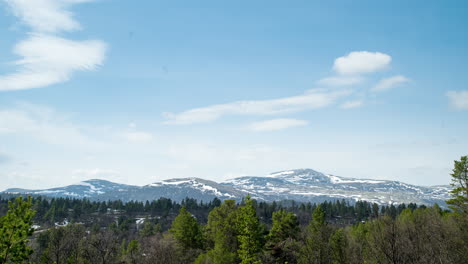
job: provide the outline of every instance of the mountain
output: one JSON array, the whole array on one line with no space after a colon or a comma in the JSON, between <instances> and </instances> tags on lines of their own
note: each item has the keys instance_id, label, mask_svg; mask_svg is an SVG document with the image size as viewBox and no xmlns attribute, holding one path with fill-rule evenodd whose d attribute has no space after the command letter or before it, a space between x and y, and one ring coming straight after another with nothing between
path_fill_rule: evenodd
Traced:
<instances>
[{"instance_id":1,"label":"mountain","mask_svg":"<svg viewBox=\"0 0 468 264\"><path fill-rule=\"evenodd\" d=\"M30 190L17 188L13 188L5 190L4 193L16 193L20 194L24 193L34 195L39 195L51 197L63 197L86 198L93 198L110 192L121 191L125 190L131 187L130 185L120 184L104 180L96 179L92 179L63 187L51 188L52 189Z\"/></svg>"},{"instance_id":2,"label":"mountain","mask_svg":"<svg viewBox=\"0 0 468 264\"><path fill-rule=\"evenodd\" d=\"M98 196L97 198L101 200L114 200L119 199L128 201L129 200L134 200L143 201L161 198L162 197L169 198L176 201L180 201L187 197L205 201L211 201L216 197L222 200L231 199L240 199L248 194L231 186L221 185L215 182L198 178L176 178L157 182L140 187L134 186L125 190L115 190Z\"/></svg>"},{"instance_id":3,"label":"mountain","mask_svg":"<svg viewBox=\"0 0 468 264\"><path fill-rule=\"evenodd\" d=\"M349 178L326 174L309 169L300 169L273 173L265 177L241 177L228 180L221 184L231 186L264 200L280 200L284 199L307 202L312 200L318 202L328 200L344 199L359 200L364 200L380 204L395 203L407 203L411 202L421 204L433 204L435 203L444 204L449 197L450 186L439 186L427 187L412 185L396 181L364 179Z\"/></svg>"},{"instance_id":4,"label":"mountain","mask_svg":"<svg viewBox=\"0 0 468 264\"><path fill-rule=\"evenodd\" d=\"M397 203L414 203L430 205L436 203L443 205L449 197L450 186L437 186L427 187L412 185L396 181L349 178L326 174L310 169L299 169L277 172L273 173L265 177L253 176L246 176L230 179L219 183L198 178L184 178L164 180L143 186L124 185L102 180L90 180L59 188L40 190L10 189L4 191L4 193L21 193L54 197L64 197L87 198L95 200L114 200L119 199L125 201L134 200L143 201L157 199L161 197L169 198L176 201L180 201L187 197L205 201L210 201L216 197L222 200L229 199L239 200L249 194L256 199L265 201L292 200L303 202L321 202L327 200L343 199L352 201L363 200L380 204Z\"/></svg>"}]
</instances>

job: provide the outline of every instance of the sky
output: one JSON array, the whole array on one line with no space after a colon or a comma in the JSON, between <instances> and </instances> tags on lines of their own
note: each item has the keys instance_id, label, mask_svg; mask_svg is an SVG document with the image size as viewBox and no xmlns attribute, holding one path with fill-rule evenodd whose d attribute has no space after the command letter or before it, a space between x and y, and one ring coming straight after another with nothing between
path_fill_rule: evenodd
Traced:
<instances>
[{"instance_id":1,"label":"sky","mask_svg":"<svg viewBox=\"0 0 468 264\"><path fill-rule=\"evenodd\" d=\"M0 0L0 180L0 188L48 188L96 178L137 185L178 177L198 177L219 181L238 176L264 176L276 171L303 168L310 168L326 173L348 177L397 180L420 185L449 184L453 161L468 153L468 34L468 1L143 1L107 0Z\"/></svg>"}]
</instances>

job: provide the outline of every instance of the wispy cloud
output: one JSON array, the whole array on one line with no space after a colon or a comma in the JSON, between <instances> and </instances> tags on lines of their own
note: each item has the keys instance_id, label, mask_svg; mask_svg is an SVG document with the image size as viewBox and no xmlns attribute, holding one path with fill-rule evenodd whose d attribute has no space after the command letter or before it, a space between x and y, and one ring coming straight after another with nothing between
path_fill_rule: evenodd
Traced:
<instances>
[{"instance_id":1,"label":"wispy cloud","mask_svg":"<svg viewBox=\"0 0 468 264\"><path fill-rule=\"evenodd\" d=\"M68 9L71 5L91 1L87 0L5 0L13 12L21 21L32 29L28 38L15 45L13 52L21 58L13 63L17 68L16 72L0 76L0 91L31 89L68 81L75 71L86 70L94 70L102 64L105 58L106 44L98 40L76 41L57 36L58 32L76 30L81 28L80 24L73 19L73 15Z\"/></svg>"},{"instance_id":2,"label":"wispy cloud","mask_svg":"<svg viewBox=\"0 0 468 264\"><path fill-rule=\"evenodd\" d=\"M94 0L4 0L11 8L13 14L23 21L22 22L29 26L36 32L41 32L54 33L62 31L69 31L81 29L81 25L73 18L73 14L69 10L70 6L74 4L87 2L91 2Z\"/></svg>"},{"instance_id":3,"label":"wispy cloud","mask_svg":"<svg viewBox=\"0 0 468 264\"><path fill-rule=\"evenodd\" d=\"M295 119L279 118L281 119L275 119L258 122L252 123L248 128L254 131L276 131L299 126L304 126L308 124L308 121Z\"/></svg>"},{"instance_id":4,"label":"wispy cloud","mask_svg":"<svg viewBox=\"0 0 468 264\"><path fill-rule=\"evenodd\" d=\"M340 107L343 109L348 109L357 108L363 106L364 102L363 100L355 100L351 101L347 101L343 103Z\"/></svg>"},{"instance_id":5,"label":"wispy cloud","mask_svg":"<svg viewBox=\"0 0 468 264\"><path fill-rule=\"evenodd\" d=\"M346 86L358 84L364 81L365 79L363 75L380 71L388 68L392 60L391 56L380 52L358 51L354 51L344 56L336 58L333 66L334 76L324 78L318 81L319 84L330 86Z\"/></svg>"},{"instance_id":6,"label":"wispy cloud","mask_svg":"<svg viewBox=\"0 0 468 264\"><path fill-rule=\"evenodd\" d=\"M342 90L312 89L301 95L269 100L245 101L238 101L225 104L221 104L187 110L180 113L163 113L167 119L166 124L184 124L201 123L214 121L226 115L269 115L289 113L302 111L310 109L316 109L325 107L334 103L339 99L350 94L350 90Z\"/></svg>"},{"instance_id":7,"label":"wispy cloud","mask_svg":"<svg viewBox=\"0 0 468 264\"><path fill-rule=\"evenodd\" d=\"M69 80L73 72L80 70L93 70L102 65L105 55L106 45L100 41L73 41L54 36L40 35L33 35L15 46L14 53L24 58L15 62L19 69L14 73L8 75L0 76L0 91L11 90L18 90L36 88L47 86L52 84L64 82Z\"/></svg>"},{"instance_id":8,"label":"wispy cloud","mask_svg":"<svg viewBox=\"0 0 468 264\"><path fill-rule=\"evenodd\" d=\"M468 90L462 90L458 91L449 91L445 94L448 98L450 106L458 110L468 110Z\"/></svg>"},{"instance_id":9,"label":"wispy cloud","mask_svg":"<svg viewBox=\"0 0 468 264\"><path fill-rule=\"evenodd\" d=\"M403 83L409 82L411 80L406 77L402 75L398 75L387 78L382 79L370 90L376 92L381 92L389 90Z\"/></svg>"}]
</instances>

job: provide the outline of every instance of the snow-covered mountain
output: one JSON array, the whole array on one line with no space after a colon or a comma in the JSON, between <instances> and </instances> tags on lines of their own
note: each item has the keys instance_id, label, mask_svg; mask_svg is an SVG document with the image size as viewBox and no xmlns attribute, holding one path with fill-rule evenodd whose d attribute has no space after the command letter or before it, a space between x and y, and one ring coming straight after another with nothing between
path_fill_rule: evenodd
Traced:
<instances>
[{"instance_id":1,"label":"snow-covered mountain","mask_svg":"<svg viewBox=\"0 0 468 264\"><path fill-rule=\"evenodd\" d=\"M417 186L395 181L363 179L349 178L332 175L328 175L309 169L300 169L273 173L265 177L241 177L228 180L221 184L231 186L251 194L265 200L272 200L287 199L299 201L321 201L333 199L341 199L364 200L381 204L392 203L407 203L412 202L420 204L431 204L436 203L443 204L450 196L448 192L450 190L449 186L437 186L429 187Z\"/></svg>"},{"instance_id":2,"label":"snow-covered mountain","mask_svg":"<svg viewBox=\"0 0 468 264\"><path fill-rule=\"evenodd\" d=\"M129 200L134 200L143 201L157 199L162 197L171 199L176 201L180 201L187 197L205 201L211 201L216 197L223 200L228 199L240 199L247 194L232 187L224 185L221 185L215 182L198 178L179 178L175 179L171 179L155 182L151 184L140 187L134 186L125 190L112 191L97 197L98 199L113 200L119 199L128 201Z\"/></svg>"},{"instance_id":3,"label":"snow-covered mountain","mask_svg":"<svg viewBox=\"0 0 468 264\"><path fill-rule=\"evenodd\" d=\"M264 177L252 176L238 177L218 183L198 178L186 178L165 180L142 186L123 185L102 180L91 180L59 188L40 190L9 189L4 192L11 193L25 193L55 197L66 197L87 198L95 200L114 200L119 199L124 201L135 200L143 201L156 199L163 197L178 201L188 197L199 200L208 201L216 197L222 199L240 199L248 194L257 199L266 201L283 200L292 200L304 202L319 202L327 200L343 199L356 201L364 200L381 204L396 203L408 203L429 204L438 203L443 205L449 197L450 186L437 186L427 187L412 185L396 181L349 178L321 173L311 169L300 169L276 172Z\"/></svg>"},{"instance_id":4,"label":"snow-covered mountain","mask_svg":"<svg viewBox=\"0 0 468 264\"><path fill-rule=\"evenodd\" d=\"M133 186L122 184L120 184L104 180L96 179L92 179L63 187L51 188L52 189L29 190L25 189L15 188L8 189L3 192L8 193L25 193L35 195L39 195L51 197L64 197L87 198L93 198L97 196L111 192L118 191L122 191Z\"/></svg>"}]
</instances>

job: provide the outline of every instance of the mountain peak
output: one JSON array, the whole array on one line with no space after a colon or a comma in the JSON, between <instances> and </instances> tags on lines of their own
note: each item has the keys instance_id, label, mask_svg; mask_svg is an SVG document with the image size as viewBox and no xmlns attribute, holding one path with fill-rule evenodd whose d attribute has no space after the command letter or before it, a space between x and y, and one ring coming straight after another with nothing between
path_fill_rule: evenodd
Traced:
<instances>
[{"instance_id":1,"label":"mountain peak","mask_svg":"<svg viewBox=\"0 0 468 264\"><path fill-rule=\"evenodd\" d=\"M296 170L291 170L281 171L272 173L267 177L278 178L282 179L295 183L303 183L305 182L310 183L311 181L316 182L329 183L331 182L330 177L320 172L316 171L312 169L294 169Z\"/></svg>"}]
</instances>

